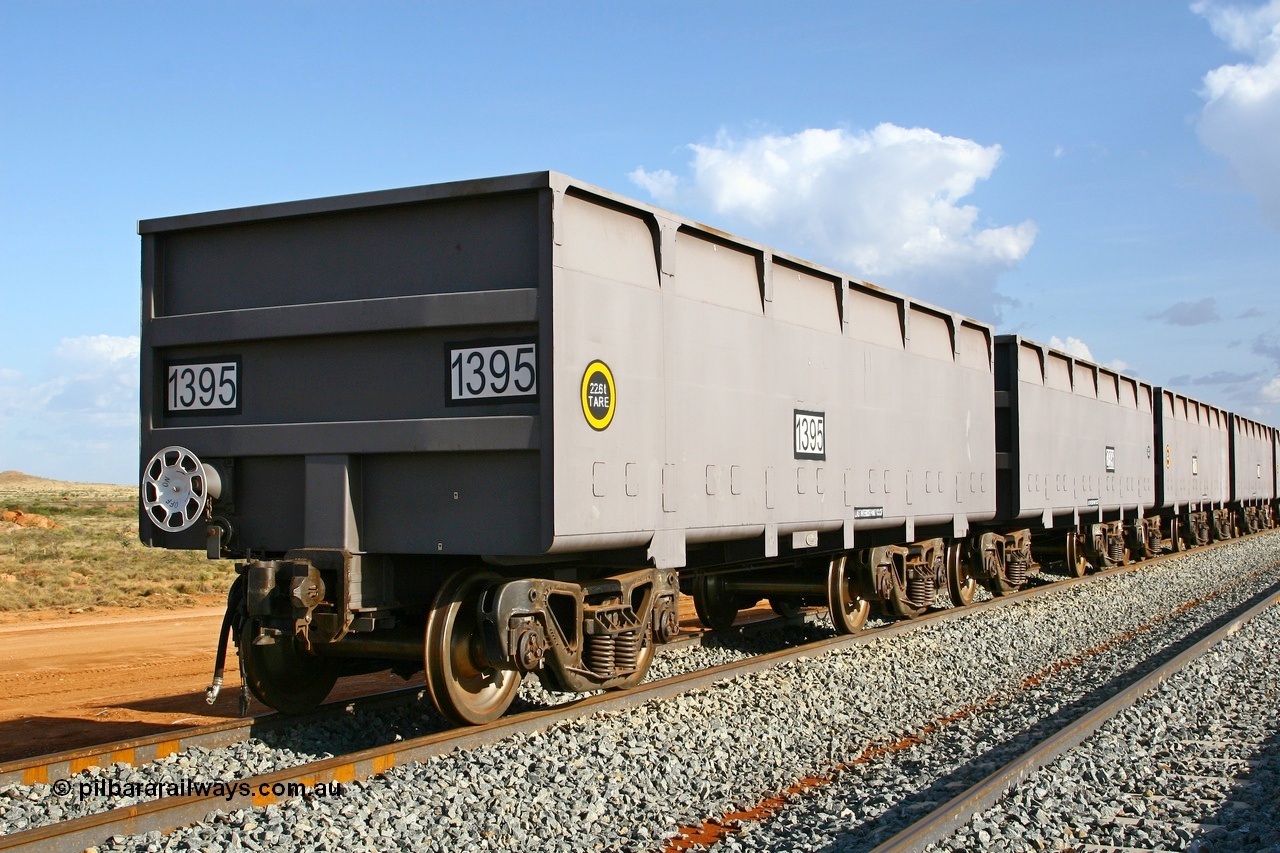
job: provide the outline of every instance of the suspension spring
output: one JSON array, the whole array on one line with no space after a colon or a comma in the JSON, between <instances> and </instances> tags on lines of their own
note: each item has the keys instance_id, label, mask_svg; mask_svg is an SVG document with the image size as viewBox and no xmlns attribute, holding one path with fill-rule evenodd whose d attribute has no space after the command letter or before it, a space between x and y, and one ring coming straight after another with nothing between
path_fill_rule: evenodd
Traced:
<instances>
[{"instance_id":1,"label":"suspension spring","mask_svg":"<svg viewBox=\"0 0 1280 853\"><path fill-rule=\"evenodd\" d=\"M1006 567L1006 579L1013 587L1021 587L1026 583L1029 572L1029 559L1025 552L1009 552Z\"/></svg>"},{"instance_id":2,"label":"suspension spring","mask_svg":"<svg viewBox=\"0 0 1280 853\"><path fill-rule=\"evenodd\" d=\"M1111 536L1108 540L1108 547L1109 559L1113 565L1121 565L1124 561L1124 550L1123 539L1119 536Z\"/></svg>"},{"instance_id":3,"label":"suspension spring","mask_svg":"<svg viewBox=\"0 0 1280 853\"><path fill-rule=\"evenodd\" d=\"M615 671L616 653L616 641L613 635L604 634L600 635L586 635L585 640L584 658L587 668L600 677L605 678L611 677Z\"/></svg>"},{"instance_id":4,"label":"suspension spring","mask_svg":"<svg viewBox=\"0 0 1280 853\"><path fill-rule=\"evenodd\" d=\"M932 572L926 573L913 573L908 575L907 584L907 597L912 606L917 608L929 606L933 603L936 595L937 582Z\"/></svg>"},{"instance_id":5,"label":"suspension spring","mask_svg":"<svg viewBox=\"0 0 1280 853\"><path fill-rule=\"evenodd\" d=\"M638 667L641 641L641 633L637 630L629 630L616 635L615 660L616 671L621 674L634 671Z\"/></svg>"}]
</instances>

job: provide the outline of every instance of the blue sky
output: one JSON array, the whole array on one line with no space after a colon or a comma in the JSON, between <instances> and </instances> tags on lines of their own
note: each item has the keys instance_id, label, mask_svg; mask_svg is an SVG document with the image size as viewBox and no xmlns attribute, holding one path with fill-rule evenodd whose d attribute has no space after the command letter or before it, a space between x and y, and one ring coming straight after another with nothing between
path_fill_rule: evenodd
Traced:
<instances>
[{"instance_id":1,"label":"blue sky","mask_svg":"<svg viewBox=\"0 0 1280 853\"><path fill-rule=\"evenodd\" d=\"M70 3L0 0L0 468L80 481L136 481L139 218L551 168L998 324L999 330L1051 342L1273 424L1280 423L1280 5L1163 2L677 3Z\"/></svg>"}]
</instances>

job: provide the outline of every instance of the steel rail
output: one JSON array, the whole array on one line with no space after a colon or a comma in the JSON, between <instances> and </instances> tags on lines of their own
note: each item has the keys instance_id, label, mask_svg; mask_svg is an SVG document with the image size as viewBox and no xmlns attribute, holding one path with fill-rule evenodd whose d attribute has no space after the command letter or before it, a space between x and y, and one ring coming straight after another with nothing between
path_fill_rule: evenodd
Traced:
<instances>
[{"instance_id":1,"label":"steel rail","mask_svg":"<svg viewBox=\"0 0 1280 853\"><path fill-rule=\"evenodd\" d=\"M82 850L114 835L142 834L153 831L167 832L202 819L213 811L265 806L285 798L276 792L291 784L312 787L320 783L346 783L379 775L394 767L462 749L475 749L517 734L536 732L557 724L599 713L617 712L711 686L720 681L765 670L779 664L822 653L864 645L933 624L941 624L1111 576L1138 571L1190 553L1204 553L1240 541L1244 536L1200 547L1193 552L1176 552L1086 575L1037 586L962 607L935 611L913 620L904 620L851 635L841 635L645 684L623 692L604 692L544 709L510 715L487 725L443 731L236 781L236 791L155 799L0 837L0 852L45 853Z\"/></svg>"},{"instance_id":2,"label":"steel rail","mask_svg":"<svg viewBox=\"0 0 1280 853\"><path fill-rule=\"evenodd\" d=\"M1137 681L1122 689L1110 698L965 791L923 817L892 838L872 849L872 853L913 853L949 838L976 815L994 806L1008 790L1022 783L1034 772L1060 757L1086 740L1108 721L1133 705L1172 674L1199 658L1215 645L1280 602L1280 583L1253 597L1253 605Z\"/></svg>"}]
</instances>

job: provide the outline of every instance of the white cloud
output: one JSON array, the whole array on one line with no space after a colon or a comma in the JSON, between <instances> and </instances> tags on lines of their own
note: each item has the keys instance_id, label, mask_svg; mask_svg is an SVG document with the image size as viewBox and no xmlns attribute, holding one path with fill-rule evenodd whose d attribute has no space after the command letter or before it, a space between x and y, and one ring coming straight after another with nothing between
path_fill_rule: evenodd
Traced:
<instances>
[{"instance_id":1,"label":"white cloud","mask_svg":"<svg viewBox=\"0 0 1280 853\"><path fill-rule=\"evenodd\" d=\"M1256 196L1263 212L1273 226L1280 228L1280 104L1280 0L1272 0L1263 6L1246 8L1203 0L1192 5L1193 11L1205 17L1215 34L1234 50L1246 57L1246 61L1213 69L1204 76L1202 94L1206 101L1199 123L1200 137L1206 146L1225 157L1242 187Z\"/></svg>"},{"instance_id":2,"label":"white cloud","mask_svg":"<svg viewBox=\"0 0 1280 853\"><path fill-rule=\"evenodd\" d=\"M1105 363L1104 366L1118 373L1132 375L1136 375L1132 365L1120 359L1114 359Z\"/></svg>"},{"instance_id":3,"label":"white cloud","mask_svg":"<svg viewBox=\"0 0 1280 853\"><path fill-rule=\"evenodd\" d=\"M47 375L36 383L15 370L0 370L0 469L15 469L42 476L79 481L132 482L137 464L139 338L98 335L63 339L51 354Z\"/></svg>"},{"instance_id":4,"label":"white cloud","mask_svg":"<svg viewBox=\"0 0 1280 853\"><path fill-rule=\"evenodd\" d=\"M640 167L627 175L631 180L646 190L657 200L664 203L668 203L675 198L679 180L674 174L667 170L660 170L653 172L648 172Z\"/></svg>"},{"instance_id":5,"label":"white cloud","mask_svg":"<svg viewBox=\"0 0 1280 853\"><path fill-rule=\"evenodd\" d=\"M988 320L998 318L1000 302L1009 301L996 293L997 276L1016 265L1032 247L1037 229L1031 220L1012 226L982 226L977 207L960 203L982 181L990 177L1002 156L1001 147L943 135L924 128L903 128L886 122L869 131L810 129L791 135L766 134L739 140L722 133L713 145L693 145L692 176L686 181L665 170L651 172L639 167L629 177L660 201L707 207L717 218L741 221L780 251L808 256L882 284Z\"/></svg>"},{"instance_id":6,"label":"white cloud","mask_svg":"<svg viewBox=\"0 0 1280 853\"><path fill-rule=\"evenodd\" d=\"M1269 381L1266 385L1262 387L1260 394L1263 400L1272 403L1280 403L1280 375Z\"/></svg>"},{"instance_id":7,"label":"white cloud","mask_svg":"<svg viewBox=\"0 0 1280 853\"><path fill-rule=\"evenodd\" d=\"M1051 336L1048 346L1061 351L1074 357L1090 361L1096 361L1088 345L1078 338L1068 336L1065 341L1055 336Z\"/></svg>"}]
</instances>

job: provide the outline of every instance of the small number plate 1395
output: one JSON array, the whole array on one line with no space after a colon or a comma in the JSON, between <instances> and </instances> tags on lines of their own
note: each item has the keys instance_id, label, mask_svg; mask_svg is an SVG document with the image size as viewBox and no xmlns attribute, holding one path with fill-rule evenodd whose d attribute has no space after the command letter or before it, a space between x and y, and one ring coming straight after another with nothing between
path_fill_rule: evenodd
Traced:
<instances>
[{"instance_id":1,"label":"small number plate 1395","mask_svg":"<svg viewBox=\"0 0 1280 853\"><path fill-rule=\"evenodd\" d=\"M171 414L200 413L232 414L240 411L240 397L239 392L240 366L237 360L191 363L171 363L166 366L166 411Z\"/></svg>"},{"instance_id":2,"label":"small number plate 1395","mask_svg":"<svg viewBox=\"0 0 1280 853\"><path fill-rule=\"evenodd\" d=\"M825 460L825 413L808 411L794 410L794 459Z\"/></svg>"},{"instance_id":3,"label":"small number plate 1395","mask_svg":"<svg viewBox=\"0 0 1280 853\"><path fill-rule=\"evenodd\" d=\"M449 384L449 403L457 403L503 399L537 397L537 374L536 345L532 340L499 344L452 345L448 348Z\"/></svg>"}]
</instances>

